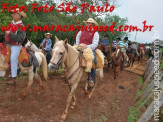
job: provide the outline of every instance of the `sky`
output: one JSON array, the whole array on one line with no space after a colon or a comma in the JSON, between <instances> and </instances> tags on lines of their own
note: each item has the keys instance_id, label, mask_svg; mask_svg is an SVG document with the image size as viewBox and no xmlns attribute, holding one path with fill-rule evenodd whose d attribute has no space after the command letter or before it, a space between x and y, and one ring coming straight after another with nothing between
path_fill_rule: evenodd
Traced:
<instances>
[{"instance_id":1,"label":"sky","mask_svg":"<svg viewBox=\"0 0 163 122\"><path fill-rule=\"evenodd\" d=\"M152 29L152 31L142 32L137 32L137 35L136 32L130 32L130 35L129 40L134 41L141 42L145 43L146 41L148 43L153 41L155 39L153 38L157 33L157 37L159 34L159 39L163 40L163 0L118 0L118 2L120 5L120 7L116 8L115 9L113 13L114 14L116 14L123 18L126 17L128 18L128 25L132 25L137 26L141 28L143 27L143 23L142 22L146 20L147 21L146 24L149 25L154 25L154 27ZM136 41L135 39L136 37Z\"/></svg>"}]
</instances>

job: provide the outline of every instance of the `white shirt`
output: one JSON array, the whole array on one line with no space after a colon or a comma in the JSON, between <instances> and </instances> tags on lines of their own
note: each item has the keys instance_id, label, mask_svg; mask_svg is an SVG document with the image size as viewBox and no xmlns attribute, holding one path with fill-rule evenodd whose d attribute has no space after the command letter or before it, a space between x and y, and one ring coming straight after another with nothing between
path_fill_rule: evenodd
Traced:
<instances>
[{"instance_id":1,"label":"white shirt","mask_svg":"<svg viewBox=\"0 0 163 122\"><path fill-rule=\"evenodd\" d=\"M99 36L98 32L95 32L93 37L92 44L88 45L87 44L87 48L91 48L92 50L96 50L95 49L98 45L99 40ZM78 46L80 42L81 32L81 31L79 31L76 37L76 43Z\"/></svg>"}]
</instances>

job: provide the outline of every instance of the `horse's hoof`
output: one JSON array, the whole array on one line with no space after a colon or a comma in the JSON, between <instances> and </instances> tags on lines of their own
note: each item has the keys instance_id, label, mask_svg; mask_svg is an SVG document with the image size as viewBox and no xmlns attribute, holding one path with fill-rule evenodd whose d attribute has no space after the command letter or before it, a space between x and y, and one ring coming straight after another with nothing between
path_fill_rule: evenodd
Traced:
<instances>
[{"instance_id":1,"label":"horse's hoof","mask_svg":"<svg viewBox=\"0 0 163 122\"><path fill-rule=\"evenodd\" d=\"M84 94L87 95L88 95L88 91L86 90L84 90Z\"/></svg>"},{"instance_id":2,"label":"horse's hoof","mask_svg":"<svg viewBox=\"0 0 163 122\"><path fill-rule=\"evenodd\" d=\"M63 114L61 117L61 121L63 121L64 122L64 121L66 118L66 114Z\"/></svg>"},{"instance_id":3,"label":"horse's hoof","mask_svg":"<svg viewBox=\"0 0 163 122\"><path fill-rule=\"evenodd\" d=\"M70 108L73 109L75 108L75 105L71 105Z\"/></svg>"},{"instance_id":4,"label":"horse's hoof","mask_svg":"<svg viewBox=\"0 0 163 122\"><path fill-rule=\"evenodd\" d=\"M26 96L23 96L23 95L17 99L20 101L23 101L21 100L25 99Z\"/></svg>"}]
</instances>

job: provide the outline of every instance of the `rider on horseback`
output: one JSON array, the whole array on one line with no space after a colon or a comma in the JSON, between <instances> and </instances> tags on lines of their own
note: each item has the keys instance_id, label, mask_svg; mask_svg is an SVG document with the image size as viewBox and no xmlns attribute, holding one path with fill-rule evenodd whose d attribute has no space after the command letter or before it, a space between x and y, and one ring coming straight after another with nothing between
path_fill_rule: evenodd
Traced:
<instances>
[{"instance_id":1,"label":"rider on horseback","mask_svg":"<svg viewBox=\"0 0 163 122\"><path fill-rule=\"evenodd\" d=\"M116 40L113 40L112 47L112 52L115 52L117 47L117 44L120 39L117 38Z\"/></svg>"},{"instance_id":2,"label":"rider on horseback","mask_svg":"<svg viewBox=\"0 0 163 122\"><path fill-rule=\"evenodd\" d=\"M134 49L136 52L137 56L139 56L138 49L137 51L138 45L137 47L136 41L134 42L132 42L131 49Z\"/></svg>"},{"instance_id":3,"label":"rider on horseback","mask_svg":"<svg viewBox=\"0 0 163 122\"><path fill-rule=\"evenodd\" d=\"M128 37L126 37L125 36L124 41L119 41L118 44L121 48L121 49L123 56L123 67L125 63L128 59L126 52L127 49L128 51L128 45L126 41L128 40Z\"/></svg>"},{"instance_id":4,"label":"rider on horseback","mask_svg":"<svg viewBox=\"0 0 163 122\"><path fill-rule=\"evenodd\" d=\"M42 42L40 45L41 48L42 46L42 48L46 53L47 64L49 64L51 57L51 53L50 55L51 51L52 42L50 38L50 37L53 35L49 33L45 33L45 37L46 37Z\"/></svg>"},{"instance_id":5,"label":"rider on horseback","mask_svg":"<svg viewBox=\"0 0 163 122\"><path fill-rule=\"evenodd\" d=\"M22 17L25 18L27 17L25 13L23 11L19 12L19 9L16 9L17 11L15 14L13 10L12 12L13 12L12 16L13 20L10 25L11 25L5 33L5 43L8 44L11 49L11 55L10 59L11 65L11 80L5 83L9 84L14 85L16 84L17 70L18 62L18 57L22 47L22 44L26 36L26 32L21 30L20 27L20 26L24 26L24 24L22 22ZM16 30L12 28L17 28L17 30Z\"/></svg>"},{"instance_id":6,"label":"rider on horseback","mask_svg":"<svg viewBox=\"0 0 163 122\"><path fill-rule=\"evenodd\" d=\"M103 39L102 37L102 41L101 39L100 43L102 47L102 51L106 57L106 55L107 55L105 51L105 47L108 45L110 45L109 38L108 40L109 36L107 35L105 35Z\"/></svg>"},{"instance_id":7,"label":"rider on horseback","mask_svg":"<svg viewBox=\"0 0 163 122\"><path fill-rule=\"evenodd\" d=\"M92 33L93 35L93 31L88 31L89 30L85 31L79 31L76 37L76 44L79 45L79 43L82 48L83 49L87 48L91 48L93 52L95 59L94 57L94 62L95 66L97 66L97 62L96 57L95 50L98 45L99 40L99 36L98 32L95 32L93 36ZM95 70L96 69L91 69L91 77L88 78L89 86L92 87L94 86ZM98 25L98 24L94 19L90 18L86 21L82 21L88 26L86 27L93 26Z\"/></svg>"}]
</instances>

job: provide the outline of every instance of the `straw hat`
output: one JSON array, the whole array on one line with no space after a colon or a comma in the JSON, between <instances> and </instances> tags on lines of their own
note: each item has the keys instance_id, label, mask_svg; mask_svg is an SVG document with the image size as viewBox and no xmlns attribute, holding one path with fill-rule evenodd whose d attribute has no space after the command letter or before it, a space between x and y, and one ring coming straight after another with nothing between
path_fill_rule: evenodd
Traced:
<instances>
[{"instance_id":1,"label":"straw hat","mask_svg":"<svg viewBox=\"0 0 163 122\"><path fill-rule=\"evenodd\" d=\"M98 26L98 24L93 18L89 18L87 21L83 21L86 25L87 22L92 23Z\"/></svg>"},{"instance_id":2,"label":"straw hat","mask_svg":"<svg viewBox=\"0 0 163 122\"><path fill-rule=\"evenodd\" d=\"M52 34L50 33L45 33L45 36L50 35L51 38Z\"/></svg>"},{"instance_id":3,"label":"straw hat","mask_svg":"<svg viewBox=\"0 0 163 122\"><path fill-rule=\"evenodd\" d=\"M17 10L16 14L17 13L23 17L24 18L28 17L27 16L23 11L19 12L19 8L16 8L16 12ZM14 12L14 10L11 10L11 12Z\"/></svg>"}]
</instances>

